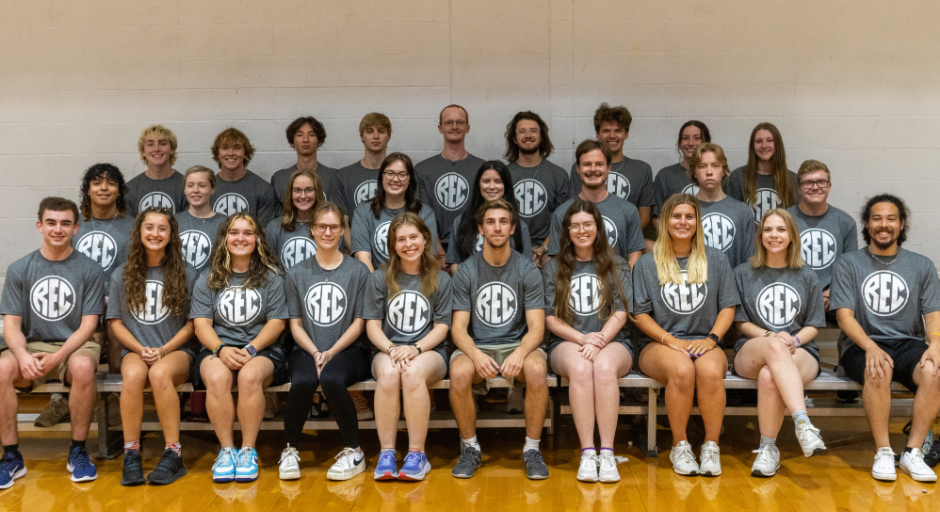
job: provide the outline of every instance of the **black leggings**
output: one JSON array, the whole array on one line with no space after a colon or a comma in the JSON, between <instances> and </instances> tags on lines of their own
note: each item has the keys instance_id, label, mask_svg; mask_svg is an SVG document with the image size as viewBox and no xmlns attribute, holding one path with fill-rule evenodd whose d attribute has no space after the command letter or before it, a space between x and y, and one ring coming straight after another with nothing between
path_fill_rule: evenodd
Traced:
<instances>
[{"instance_id":1,"label":"black leggings","mask_svg":"<svg viewBox=\"0 0 940 512\"><path fill-rule=\"evenodd\" d=\"M291 381L287 407L284 418L285 430L285 443L298 448L301 439L303 427L312 404L312 397L318 386L321 387L342 435L346 447L354 448L359 446L358 420L355 406L346 387L371 378L369 353L358 345L347 349L329 361L318 376L314 359L308 352L298 347L292 351L289 361Z\"/></svg>"}]
</instances>

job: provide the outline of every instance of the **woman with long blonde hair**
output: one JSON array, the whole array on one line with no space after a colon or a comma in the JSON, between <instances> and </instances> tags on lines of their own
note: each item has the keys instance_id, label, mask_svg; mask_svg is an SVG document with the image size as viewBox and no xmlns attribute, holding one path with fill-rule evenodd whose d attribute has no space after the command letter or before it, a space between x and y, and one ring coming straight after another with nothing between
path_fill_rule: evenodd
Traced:
<instances>
[{"instance_id":1,"label":"woman with long blonde hair","mask_svg":"<svg viewBox=\"0 0 940 512\"><path fill-rule=\"evenodd\" d=\"M755 214L754 221L758 222L766 211L776 208L786 209L799 202L797 174L787 169L786 154L782 136L776 126L768 122L760 122L752 131L749 141L747 164L734 170L727 191L728 195L745 203L753 209Z\"/></svg>"}]
</instances>

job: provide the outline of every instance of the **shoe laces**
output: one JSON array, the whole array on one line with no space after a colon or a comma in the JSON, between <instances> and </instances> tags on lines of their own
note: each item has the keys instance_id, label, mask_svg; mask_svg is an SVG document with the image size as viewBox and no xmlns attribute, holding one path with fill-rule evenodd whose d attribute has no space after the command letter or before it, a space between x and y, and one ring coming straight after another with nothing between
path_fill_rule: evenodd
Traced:
<instances>
[{"instance_id":1,"label":"shoe laces","mask_svg":"<svg viewBox=\"0 0 940 512\"><path fill-rule=\"evenodd\" d=\"M227 466L234 465L235 454L233 448L228 447L221 450L215 461L213 465L213 469L219 466Z\"/></svg>"},{"instance_id":2,"label":"shoe laces","mask_svg":"<svg viewBox=\"0 0 940 512\"><path fill-rule=\"evenodd\" d=\"M340 453L335 456L335 458L338 462L335 464L340 464L346 467L353 467L355 464L355 458L356 452L351 448L346 447Z\"/></svg>"},{"instance_id":3,"label":"shoe laces","mask_svg":"<svg viewBox=\"0 0 940 512\"><path fill-rule=\"evenodd\" d=\"M703 447L701 455L702 463L703 465L709 462L716 464L720 464L720 453L717 447Z\"/></svg>"},{"instance_id":4,"label":"shoe laces","mask_svg":"<svg viewBox=\"0 0 940 512\"><path fill-rule=\"evenodd\" d=\"M756 463L764 462L765 463L773 463L773 456L772 458L773 447L769 445L767 446L763 446L758 449L753 451L753 453L757 453Z\"/></svg>"},{"instance_id":5,"label":"shoe laces","mask_svg":"<svg viewBox=\"0 0 940 512\"><path fill-rule=\"evenodd\" d=\"M531 464L544 464L544 460L540 451L538 450L528 450L523 453L523 460L526 465Z\"/></svg>"},{"instance_id":6,"label":"shoe laces","mask_svg":"<svg viewBox=\"0 0 940 512\"><path fill-rule=\"evenodd\" d=\"M357 412L362 412L370 409L369 408L368 403L365 398L361 393L353 393L352 398Z\"/></svg>"},{"instance_id":7,"label":"shoe laces","mask_svg":"<svg viewBox=\"0 0 940 512\"><path fill-rule=\"evenodd\" d=\"M174 470L175 463L173 457L177 454L171 449L166 449L157 464L156 469L159 470L161 469L165 471L169 472Z\"/></svg>"},{"instance_id":8,"label":"shoe laces","mask_svg":"<svg viewBox=\"0 0 940 512\"><path fill-rule=\"evenodd\" d=\"M387 464L393 464L397 462L396 454L395 454L394 450L383 450L380 454L378 465Z\"/></svg>"},{"instance_id":9,"label":"shoe laces","mask_svg":"<svg viewBox=\"0 0 940 512\"><path fill-rule=\"evenodd\" d=\"M613 453L609 452L601 452L599 456L599 460L601 467L607 466L614 467L616 466L616 460Z\"/></svg>"},{"instance_id":10,"label":"shoe laces","mask_svg":"<svg viewBox=\"0 0 940 512\"><path fill-rule=\"evenodd\" d=\"M592 455L582 456L580 466L583 467L592 467L596 468L599 464L599 459L597 454Z\"/></svg>"},{"instance_id":11,"label":"shoe laces","mask_svg":"<svg viewBox=\"0 0 940 512\"><path fill-rule=\"evenodd\" d=\"M238 452L237 457L237 465L244 466L248 465L252 463L252 455L253 449L245 447Z\"/></svg>"},{"instance_id":12,"label":"shoe laces","mask_svg":"<svg viewBox=\"0 0 940 512\"><path fill-rule=\"evenodd\" d=\"M421 452L413 451L409 451L407 455L405 456L404 461L404 466L408 466L409 463L416 466L420 464L421 460Z\"/></svg>"},{"instance_id":13,"label":"shoe laces","mask_svg":"<svg viewBox=\"0 0 940 512\"><path fill-rule=\"evenodd\" d=\"M458 459L458 464L462 462L466 462L478 465L481 459L481 455L480 451L470 446L464 446L464 447L459 460Z\"/></svg>"},{"instance_id":14,"label":"shoe laces","mask_svg":"<svg viewBox=\"0 0 940 512\"><path fill-rule=\"evenodd\" d=\"M672 449L672 455L676 462L684 462L689 463L696 464L696 460L694 454L689 446L683 446L681 447L677 446Z\"/></svg>"},{"instance_id":15,"label":"shoe laces","mask_svg":"<svg viewBox=\"0 0 940 512\"><path fill-rule=\"evenodd\" d=\"M139 453L135 451L131 450L124 454L124 462L123 464L126 469L135 471L141 469L142 462Z\"/></svg>"},{"instance_id":16,"label":"shoe laces","mask_svg":"<svg viewBox=\"0 0 940 512\"><path fill-rule=\"evenodd\" d=\"M881 449L876 452L875 459L876 463L882 462L886 462L890 461L891 464L894 465L894 458L895 454L889 449Z\"/></svg>"},{"instance_id":17,"label":"shoe laces","mask_svg":"<svg viewBox=\"0 0 940 512\"><path fill-rule=\"evenodd\" d=\"M811 442L817 439L821 440L821 435L819 429L809 424L801 423L798 428L798 432L799 440L804 444Z\"/></svg>"},{"instance_id":18,"label":"shoe laces","mask_svg":"<svg viewBox=\"0 0 940 512\"><path fill-rule=\"evenodd\" d=\"M3 454L0 458L0 473L9 474L17 466L19 462L14 454L8 452Z\"/></svg>"},{"instance_id":19,"label":"shoe laces","mask_svg":"<svg viewBox=\"0 0 940 512\"><path fill-rule=\"evenodd\" d=\"M93 466L91 462L86 449L77 449L70 454L69 460L75 471L85 470Z\"/></svg>"},{"instance_id":20,"label":"shoe laces","mask_svg":"<svg viewBox=\"0 0 940 512\"><path fill-rule=\"evenodd\" d=\"M298 451L293 447L287 447L282 453L279 463L286 461L289 461L295 464L301 460Z\"/></svg>"},{"instance_id":21,"label":"shoe laces","mask_svg":"<svg viewBox=\"0 0 940 512\"><path fill-rule=\"evenodd\" d=\"M923 455L919 449L915 448L911 452L907 454L908 466L913 472L918 473L933 472L933 470L924 462Z\"/></svg>"}]
</instances>

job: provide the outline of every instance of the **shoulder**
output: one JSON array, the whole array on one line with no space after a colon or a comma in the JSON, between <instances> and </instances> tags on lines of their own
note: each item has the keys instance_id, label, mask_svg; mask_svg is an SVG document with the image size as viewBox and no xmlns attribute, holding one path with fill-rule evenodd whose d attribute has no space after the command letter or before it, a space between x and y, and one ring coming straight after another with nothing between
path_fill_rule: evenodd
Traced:
<instances>
[{"instance_id":1,"label":"shoulder","mask_svg":"<svg viewBox=\"0 0 940 512\"><path fill-rule=\"evenodd\" d=\"M437 280L438 282L438 288L442 288L450 284L451 279L447 272L443 271L439 271Z\"/></svg>"},{"instance_id":2,"label":"shoulder","mask_svg":"<svg viewBox=\"0 0 940 512\"><path fill-rule=\"evenodd\" d=\"M422 204L422 207L419 216L425 219L429 218L433 216L434 216L434 212L432 208L428 205L426 204Z\"/></svg>"},{"instance_id":3,"label":"shoulder","mask_svg":"<svg viewBox=\"0 0 940 512\"><path fill-rule=\"evenodd\" d=\"M746 167L744 166L740 166L732 171L730 175L730 179L734 180L735 179L743 179L744 176L746 172Z\"/></svg>"},{"instance_id":4,"label":"shoulder","mask_svg":"<svg viewBox=\"0 0 940 512\"><path fill-rule=\"evenodd\" d=\"M843 210L836 207L832 205L829 205L829 211L831 211L832 215L839 219L841 221L854 226L856 223L855 219L849 214Z\"/></svg>"},{"instance_id":5,"label":"shoulder","mask_svg":"<svg viewBox=\"0 0 940 512\"><path fill-rule=\"evenodd\" d=\"M280 231L281 227L281 224L283 220L283 216L280 216L273 219L269 222L265 228L268 235L269 236Z\"/></svg>"},{"instance_id":6,"label":"shoulder","mask_svg":"<svg viewBox=\"0 0 940 512\"><path fill-rule=\"evenodd\" d=\"M545 160L545 164L547 164L547 168L557 177L561 175L561 177L568 178L569 176L569 172L557 164L551 161Z\"/></svg>"},{"instance_id":7,"label":"shoulder","mask_svg":"<svg viewBox=\"0 0 940 512\"><path fill-rule=\"evenodd\" d=\"M374 281L379 282L384 282L387 274L386 268L383 267L376 270L372 273L370 278Z\"/></svg>"},{"instance_id":8,"label":"shoulder","mask_svg":"<svg viewBox=\"0 0 940 512\"><path fill-rule=\"evenodd\" d=\"M347 174L342 171L346 171L349 172L364 169L359 161L355 162L339 169L340 173L340 179L343 179Z\"/></svg>"},{"instance_id":9,"label":"shoulder","mask_svg":"<svg viewBox=\"0 0 940 512\"><path fill-rule=\"evenodd\" d=\"M936 268L932 261L927 257L919 253L914 252L901 248L899 253L920 269L929 269L932 273L936 274L937 272ZM856 253L861 253L865 250L860 251L853 251Z\"/></svg>"},{"instance_id":10,"label":"shoulder","mask_svg":"<svg viewBox=\"0 0 940 512\"><path fill-rule=\"evenodd\" d=\"M750 206L739 200L730 196L726 196L727 206L730 210L735 210L746 216L749 220L753 219L753 211Z\"/></svg>"},{"instance_id":11,"label":"shoulder","mask_svg":"<svg viewBox=\"0 0 940 512\"><path fill-rule=\"evenodd\" d=\"M415 171L419 173L426 173L432 170L435 165L438 164L443 157L439 154L437 154L418 162L415 166Z\"/></svg>"},{"instance_id":12,"label":"shoulder","mask_svg":"<svg viewBox=\"0 0 940 512\"><path fill-rule=\"evenodd\" d=\"M524 257L519 253L515 251L511 251L511 257L514 263L523 273L534 272L538 273L538 269L535 264L531 259ZM483 252L481 250L478 254L482 256Z\"/></svg>"},{"instance_id":13,"label":"shoulder","mask_svg":"<svg viewBox=\"0 0 940 512\"><path fill-rule=\"evenodd\" d=\"M27 271L31 262L34 257L39 256L39 250L37 249L18 259L8 266L7 273L21 274ZM73 250L74 253L80 254L77 250Z\"/></svg>"},{"instance_id":14,"label":"shoulder","mask_svg":"<svg viewBox=\"0 0 940 512\"><path fill-rule=\"evenodd\" d=\"M570 198L562 203L557 207L553 213L553 215L559 217L560 219L564 217L565 213L570 206L574 203L574 198Z\"/></svg>"},{"instance_id":15,"label":"shoulder","mask_svg":"<svg viewBox=\"0 0 940 512\"><path fill-rule=\"evenodd\" d=\"M627 158L628 165L636 170L652 174L652 168L649 163L645 161L637 159Z\"/></svg>"},{"instance_id":16,"label":"shoulder","mask_svg":"<svg viewBox=\"0 0 940 512\"><path fill-rule=\"evenodd\" d=\"M629 215L634 213L638 216L638 208L629 201L614 194L610 194L602 203L606 203L606 204L617 208L617 209L626 211Z\"/></svg>"},{"instance_id":17,"label":"shoulder","mask_svg":"<svg viewBox=\"0 0 940 512\"><path fill-rule=\"evenodd\" d=\"M836 259L836 268L844 267L848 269L859 267L870 257L865 248L861 248L860 250L848 252L841 255Z\"/></svg>"},{"instance_id":18,"label":"shoulder","mask_svg":"<svg viewBox=\"0 0 940 512\"><path fill-rule=\"evenodd\" d=\"M363 273L370 274L367 266L363 263L357 259L351 256L344 254L344 258L340 266L346 266L351 270L358 275ZM309 261L313 261L312 257Z\"/></svg>"},{"instance_id":19,"label":"shoulder","mask_svg":"<svg viewBox=\"0 0 940 512\"><path fill-rule=\"evenodd\" d=\"M730 265L724 252L719 249L713 248L705 245L705 252L709 267L712 267L714 265L719 265L723 261L730 270Z\"/></svg>"},{"instance_id":20,"label":"shoulder","mask_svg":"<svg viewBox=\"0 0 940 512\"><path fill-rule=\"evenodd\" d=\"M654 256L654 252L650 252L642 255L634 266L633 272L635 273L640 270L647 270L650 268L656 269L656 264Z\"/></svg>"},{"instance_id":21,"label":"shoulder","mask_svg":"<svg viewBox=\"0 0 940 512\"><path fill-rule=\"evenodd\" d=\"M753 267L749 262L745 262L740 264L733 269L733 272L736 278L746 278L755 274L758 270ZM806 265L800 269L806 268L810 268Z\"/></svg>"},{"instance_id":22,"label":"shoulder","mask_svg":"<svg viewBox=\"0 0 940 512\"><path fill-rule=\"evenodd\" d=\"M111 282L121 282L123 278L123 273L127 263L123 263L117 267L111 275Z\"/></svg>"},{"instance_id":23,"label":"shoulder","mask_svg":"<svg viewBox=\"0 0 940 512\"><path fill-rule=\"evenodd\" d=\"M552 277L556 274L559 258L556 257L551 259L544 267L542 271L543 275Z\"/></svg>"},{"instance_id":24,"label":"shoulder","mask_svg":"<svg viewBox=\"0 0 940 512\"><path fill-rule=\"evenodd\" d=\"M806 279L812 281L818 281L818 277L815 270L813 270L811 266L807 264L805 264L798 269L794 269L793 272L802 279Z\"/></svg>"},{"instance_id":25,"label":"shoulder","mask_svg":"<svg viewBox=\"0 0 940 512\"><path fill-rule=\"evenodd\" d=\"M374 218L371 214L371 210L372 200L368 201L364 201L355 208L354 213L354 219L363 218ZM369 215L360 215L364 213Z\"/></svg>"},{"instance_id":26,"label":"shoulder","mask_svg":"<svg viewBox=\"0 0 940 512\"><path fill-rule=\"evenodd\" d=\"M185 270L186 280L189 285L196 281L199 277L199 273L193 266L186 264Z\"/></svg>"}]
</instances>

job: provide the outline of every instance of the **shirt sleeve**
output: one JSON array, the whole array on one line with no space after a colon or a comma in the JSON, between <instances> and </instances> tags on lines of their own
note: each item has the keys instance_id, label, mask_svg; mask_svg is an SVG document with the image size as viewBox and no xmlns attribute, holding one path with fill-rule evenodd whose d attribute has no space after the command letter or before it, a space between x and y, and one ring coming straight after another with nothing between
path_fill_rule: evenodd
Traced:
<instances>
[{"instance_id":1,"label":"shirt sleeve","mask_svg":"<svg viewBox=\"0 0 940 512\"><path fill-rule=\"evenodd\" d=\"M753 217L752 216L749 209L748 214L744 219L743 226L744 244L743 251L744 258L743 262L745 262L755 254L756 234L757 224L749 220Z\"/></svg>"},{"instance_id":2,"label":"shirt sleeve","mask_svg":"<svg viewBox=\"0 0 940 512\"><path fill-rule=\"evenodd\" d=\"M266 226L279 215L277 210L278 202L273 188L267 183L259 179L259 193L257 212L258 210L258 220L262 226Z\"/></svg>"},{"instance_id":3,"label":"shirt sleeve","mask_svg":"<svg viewBox=\"0 0 940 512\"><path fill-rule=\"evenodd\" d=\"M445 261L446 265L457 264L458 262L458 250L456 246L456 239L458 235L458 228L461 217L459 214L454 220L451 232L451 237L447 245L447 251Z\"/></svg>"},{"instance_id":4,"label":"shirt sleeve","mask_svg":"<svg viewBox=\"0 0 940 512\"><path fill-rule=\"evenodd\" d=\"M366 293L363 299L364 303L362 317L367 320L384 320L385 316L385 301L386 289L385 282L386 276L384 271L378 270L370 275L366 288Z\"/></svg>"},{"instance_id":5,"label":"shirt sleeve","mask_svg":"<svg viewBox=\"0 0 940 512\"><path fill-rule=\"evenodd\" d=\"M646 272L655 272L655 264L649 269L647 269L646 260L642 257L635 266L632 277L633 281L633 314L647 314L653 311L652 297L647 289L645 276Z\"/></svg>"},{"instance_id":6,"label":"shirt sleeve","mask_svg":"<svg viewBox=\"0 0 940 512\"><path fill-rule=\"evenodd\" d=\"M659 217L665 200L665 181L664 174L661 169L653 180L653 189L654 203L652 212L652 216Z\"/></svg>"},{"instance_id":7,"label":"shirt sleeve","mask_svg":"<svg viewBox=\"0 0 940 512\"><path fill-rule=\"evenodd\" d=\"M542 277L544 294L545 314L546 317L551 317L555 316L555 302L556 284L555 277L557 266L554 262L558 260L554 260L547 265L546 265L542 272Z\"/></svg>"},{"instance_id":8,"label":"shirt sleeve","mask_svg":"<svg viewBox=\"0 0 940 512\"><path fill-rule=\"evenodd\" d=\"M366 265L358 261L355 261L359 276L356 285L356 297L365 297L368 280L371 276ZM354 314L353 318L363 318L364 300L356 300Z\"/></svg>"},{"instance_id":9,"label":"shirt sleeve","mask_svg":"<svg viewBox=\"0 0 940 512\"><path fill-rule=\"evenodd\" d=\"M570 198L576 197L581 193L582 186L579 175L577 171L577 164L573 163L569 175L569 181L568 192L567 197Z\"/></svg>"},{"instance_id":10,"label":"shirt sleeve","mask_svg":"<svg viewBox=\"0 0 940 512\"><path fill-rule=\"evenodd\" d=\"M423 205L430 207L432 204L432 198L428 190L428 180L426 174L423 169L421 170L416 170L416 175L419 197Z\"/></svg>"},{"instance_id":11,"label":"shirt sleeve","mask_svg":"<svg viewBox=\"0 0 940 512\"><path fill-rule=\"evenodd\" d=\"M652 169L647 165L643 175L642 186L638 196L638 207L651 207L656 204L652 182L653 182Z\"/></svg>"},{"instance_id":12,"label":"shirt sleeve","mask_svg":"<svg viewBox=\"0 0 940 512\"><path fill-rule=\"evenodd\" d=\"M541 276L535 264L528 260L523 260L525 261L523 281L525 300L525 304L524 309L527 311L531 310L544 309L544 290Z\"/></svg>"},{"instance_id":13,"label":"shirt sleeve","mask_svg":"<svg viewBox=\"0 0 940 512\"><path fill-rule=\"evenodd\" d=\"M560 207L553 212L551 218L549 236L549 242L546 253L548 256L556 256L560 250L560 239L564 212L562 212ZM522 253L527 256L531 254L531 249L529 253Z\"/></svg>"},{"instance_id":14,"label":"shirt sleeve","mask_svg":"<svg viewBox=\"0 0 940 512\"><path fill-rule=\"evenodd\" d=\"M532 248L530 234L526 223L520 219L520 222L522 231L521 235L523 247L521 253L524 257L528 258L532 258Z\"/></svg>"},{"instance_id":15,"label":"shirt sleeve","mask_svg":"<svg viewBox=\"0 0 940 512\"><path fill-rule=\"evenodd\" d=\"M296 273L289 272L285 281L285 294L288 310L289 318L298 319L303 317L302 301L296 283Z\"/></svg>"},{"instance_id":16,"label":"shirt sleeve","mask_svg":"<svg viewBox=\"0 0 940 512\"><path fill-rule=\"evenodd\" d=\"M558 166L558 177L561 179L556 179L555 202L555 208L569 199L570 187L570 181L571 179L569 173L562 168Z\"/></svg>"},{"instance_id":17,"label":"shirt sleeve","mask_svg":"<svg viewBox=\"0 0 940 512\"><path fill-rule=\"evenodd\" d=\"M922 315L934 312L940 310L940 279L934 266L930 261L924 261L924 279L920 296L920 310Z\"/></svg>"},{"instance_id":18,"label":"shirt sleeve","mask_svg":"<svg viewBox=\"0 0 940 512\"><path fill-rule=\"evenodd\" d=\"M22 317L25 316L23 298L24 295L22 287L23 275L19 268L15 268L11 266L8 270L3 289L2 298L0 298L0 314L18 316Z\"/></svg>"},{"instance_id":19,"label":"shirt sleeve","mask_svg":"<svg viewBox=\"0 0 940 512\"><path fill-rule=\"evenodd\" d=\"M826 323L824 307L824 302L821 287L815 271L809 270L807 273L807 305L804 326L810 326L820 328L826 327Z\"/></svg>"},{"instance_id":20,"label":"shirt sleeve","mask_svg":"<svg viewBox=\"0 0 940 512\"><path fill-rule=\"evenodd\" d=\"M845 308L855 311L857 302L855 294L856 290L852 271L846 258L837 258L835 262L835 268L832 274L830 289L830 312Z\"/></svg>"},{"instance_id":21,"label":"shirt sleeve","mask_svg":"<svg viewBox=\"0 0 940 512\"><path fill-rule=\"evenodd\" d=\"M203 318L213 319L213 300L211 291L208 285L206 277L199 280L194 288L191 301L190 319Z\"/></svg>"},{"instance_id":22,"label":"shirt sleeve","mask_svg":"<svg viewBox=\"0 0 940 512\"><path fill-rule=\"evenodd\" d=\"M718 263L714 268L718 269L719 277L719 293L718 302L720 311L733 306L737 306L741 304L741 300L732 275L732 270L728 261L724 254L716 250L713 257L718 259ZM711 275L709 280L711 281Z\"/></svg>"},{"instance_id":23,"label":"shirt sleeve","mask_svg":"<svg viewBox=\"0 0 940 512\"><path fill-rule=\"evenodd\" d=\"M740 302L735 311L734 321L746 322L750 321L747 315L746 308L746 294L747 278L746 273L743 268L739 266L733 270L735 283Z\"/></svg>"},{"instance_id":24,"label":"shirt sleeve","mask_svg":"<svg viewBox=\"0 0 940 512\"><path fill-rule=\"evenodd\" d=\"M82 312L82 316L89 315L100 315L105 313L106 306L105 299L106 289L107 285L102 270L96 265L88 265L85 273L84 282Z\"/></svg>"},{"instance_id":25,"label":"shirt sleeve","mask_svg":"<svg viewBox=\"0 0 940 512\"><path fill-rule=\"evenodd\" d=\"M629 264L625 261L619 263L618 268L621 286L625 295L624 299L627 305L632 307L633 295L633 286L631 273ZM617 297L616 300L615 311L625 311L623 304L624 301Z\"/></svg>"},{"instance_id":26,"label":"shirt sleeve","mask_svg":"<svg viewBox=\"0 0 940 512\"><path fill-rule=\"evenodd\" d=\"M727 195L731 196L731 197L747 204L747 202L744 197L743 190L739 178L743 177L743 171L741 172L732 172L732 173L725 191Z\"/></svg>"},{"instance_id":27,"label":"shirt sleeve","mask_svg":"<svg viewBox=\"0 0 940 512\"><path fill-rule=\"evenodd\" d=\"M858 250L858 238L857 225L854 219L853 219L847 215L843 215L843 225L842 229L843 233L843 239L842 243L843 253L851 252Z\"/></svg>"},{"instance_id":28,"label":"shirt sleeve","mask_svg":"<svg viewBox=\"0 0 940 512\"><path fill-rule=\"evenodd\" d=\"M352 234L351 249L350 253L353 255L358 252L366 252L371 254L371 246L370 239L373 229L372 222L369 220L374 218L369 206L372 203L366 202L361 207L357 208L353 215L352 222Z\"/></svg>"},{"instance_id":29,"label":"shirt sleeve","mask_svg":"<svg viewBox=\"0 0 940 512\"><path fill-rule=\"evenodd\" d=\"M472 300L470 272L470 268L465 265L461 265L455 275L453 281L453 309L455 310L472 312Z\"/></svg>"},{"instance_id":30,"label":"shirt sleeve","mask_svg":"<svg viewBox=\"0 0 940 512\"><path fill-rule=\"evenodd\" d=\"M433 319L433 323L440 324L451 325L453 306L453 287L451 279L445 273L441 273L436 294L436 298L434 306Z\"/></svg>"},{"instance_id":31,"label":"shirt sleeve","mask_svg":"<svg viewBox=\"0 0 940 512\"><path fill-rule=\"evenodd\" d=\"M284 287L284 278L278 275L272 275L269 277L270 281L267 287L268 305L266 315L268 321L275 319L289 319L289 313L285 298Z\"/></svg>"},{"instance_id":32,"label":"shirt sleeve","mask_svg":"<svg viewBox=\"0 0 940 512\"><path fill-rule=\"evenodd\" d=\"M432 234L432 253L437 254L438 236L438 231L436 217L433 210L429 205L431 203L426 203L422 206L421 217L431 232Z\"/></svg>"},{"instance_id":33,"label":"shirt sleeve","mask_svg":"<svg viewBox=\"0 0 940 512\"><path fill-rule=\"evenodd\" d=\"M335 186L334 188L336 192L334 197L331 200L336 203L344 213L348 217L352 218L353 214L348 208L347 203L346 181L344 178L344 174L341 168L333 183Z\"/></svg>"},{"instance_id":34,"label":"shirt sleeve","mask_svg":"<svg viewBox=\"0 0 940 512\"><path fill-rule=\"evenodd\" d=\"M641 224L638 212L634 206L627 213L627 223L626 227L627 233L627 254L621 255L625 260L630 253L642 251L646 248L643 236Z\"/></svg>"},{"instance_id":35,"label":"shirt sleeve","mask_svg":"<svg viewBox=\"0 0 940 512\"><path fill-rule=\"evenodd\" d=\"M109 291L108 295L109 299L109 306L106 313L106 319L122 319L125 308L123 278L123 271L115 271L111 277Z\"/></svg>"}]
</instances>

